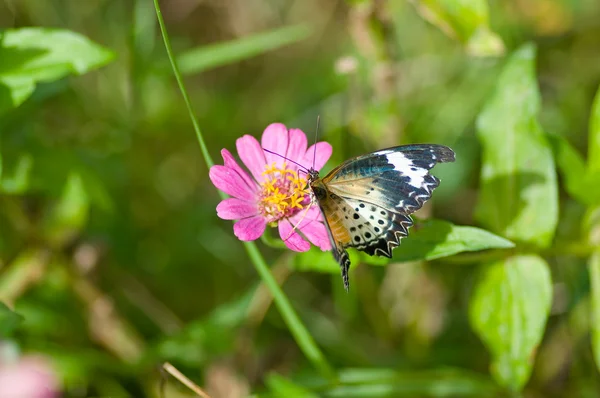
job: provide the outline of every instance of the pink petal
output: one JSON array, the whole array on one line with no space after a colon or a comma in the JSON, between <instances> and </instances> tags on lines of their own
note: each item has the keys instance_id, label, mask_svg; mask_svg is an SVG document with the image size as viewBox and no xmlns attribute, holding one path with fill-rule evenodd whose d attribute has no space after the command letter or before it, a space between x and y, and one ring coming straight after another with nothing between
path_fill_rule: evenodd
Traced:
<instances>
[{"instance_id":1,"label":"pink petal","mask_svg":"<svg viewBox=\"0 0 600 398\"><path fill-rule=\"evenodd\" d=\"M310 243L303 239L295 230L292 232L293 228L290 222L284 219L279 222L279 233L281 238L284 242L286 246L293 251L302 252L310 250Z\"/></svg>"},{"instance_id":2,"label":"pink petal","mask_svg":"<svg viewBox=\"0 0 600 398\"><path fill-rule=\"evenodd\" d=\"M235 198L229 198L220 202L217 206L217 214L221 219L230 220L236 220L245 218L257 215L258 211L256 203L253 203Z\"/></svg>"},{"instance_id":3,"label":"pink petal","mask_svg":"<svg viewBox=\"0 0 600 398\"><path fill-rule=\"evenodd\" d=\"M310 242L324 251L330 250L332 249L330 240L325 226L323 223L315 221L311 221L307 224L305 224L300 227L300 232L309 239Z\"/></svg>"},{"instance_id":4,"label":"pink petal","mask_svg":"<svg viewBox=\"0 0 600 398\"><path fill-rule=\"evenodd\" d=\"M253 216L255 217L246 218L239 221L235 223L233 227L235 236L239 239L243 241L250 241L258 239L263 233L266 227L267 222L263 217L259 216Z\"/></svg>"},{"instance_id":5,"label":"pink petal","mask_svg":"<svg viewBox=\"0 0 600 398\"><path fill-rule=\"evenodd\" d=\"M286 157L300 163L304 167L308 169L310 165L303 164L302 161L306 152L307 144L307 140L306 136L302 130L298 129L291 129L288 131L289 135L289 142L287 150ZM291 166L296 170L297 166L292 164Z\"/></svg>"},{"instance_id":6,"label":"pink petal","mask_svg":"<svg viewBox=\"0 0 600 398\"><path fill-rule=\"evenodd\" d=\"M58 378L55 373L50 364L45 358L33 356L23 357L18 363L0 366L0 397L25 398L49 398L58 397L60 388Z\"/></svg>"},{"instance_id":7,"label":"pink petal","mask_svg":"<svg viewBox=\"0 0 600 398\"><path fill-rule=\"evenodd\" d=\"M308 212L305 216L303 211L290 218L291 223L297 226L301 234L305 236L310 242L324 251L331 250L331 244L325 224L322 221L321 211L314 205L308 210Z\"/></svg>"},{"instance_id":8,"label":"pink petal","mask_svg":"<svg viewBox=\"0 0 600 398\"><path fill-rule=\"evenodd\" d=\"M284 124L278 123L272 123L264 131L262 136L261 143L262 147L281 156L265 152L266 163L269 164L276 163L279 168L286 160L282 158L285 157L288 149L288 131Z\"/></svg>"},{"instance_id":9,"label":"pink petal","mask_svg":"<svg viewBox=\"0 0 600 398\"><path fill-rule=\"evenodd\" d=\"M303 164L307 164L310 169L314 165L314 169L319 170L325 165L327 161L330 157L332 153L332 148L330 144L326 142L318 142L317 144L313 145L308 148L306 152L304 157ZM316 158L315 155L315 145L316 145Z\"/></svg>"},{"instance_id":10,"label":"pink petal","mask_svg":"<svg viewBox=\"0 0 600 398\"><path fill-rule=\"evenodd\" d=\"M266 162L264 153L258 141L253 137L249 135L245 135L236 141L236 148L241 160L250 171L256 181L260 183L264 181L264 177L262 174L265 169Z\"/></svg>"},{"instance_id":11,"label":"pink petal","mask_svg":"<svg viewBox=\"0 0 600 398\"><path fill-rule=\"evenodd\" d=\"M313 204L308 211L306 218L317 221L321 222L323 221L323 217L321 211L318 206L319 205Z\"/></svg>"},{"instance_id":12,"label":"pink petal","mask_svg":"<svg viewBox=\"0 0 600 398\"><path fill-rule=\"evenodd\" d=\"M250 188L244 179L234 170L228 167L219 165L211 166L209 173L209 176L213 184L219 189L227 194L240 199L244 199L248 201L254 201L256 196L256 185L252 188Z\"/></svg>"},{"instance_id":13,"label":"pink petal","mask_svg":"<svg viewBox=\"0 0 600 398\"><path fill-rule=\"evenodd\" d=\"M241 167L240 167L235 159L232 155L227 149L223 149L221 152L224 161L224 165L230 168L239 174L240 176L253 191L256 190L256 183L248 173Z\"/></svg>"}]
</instances>

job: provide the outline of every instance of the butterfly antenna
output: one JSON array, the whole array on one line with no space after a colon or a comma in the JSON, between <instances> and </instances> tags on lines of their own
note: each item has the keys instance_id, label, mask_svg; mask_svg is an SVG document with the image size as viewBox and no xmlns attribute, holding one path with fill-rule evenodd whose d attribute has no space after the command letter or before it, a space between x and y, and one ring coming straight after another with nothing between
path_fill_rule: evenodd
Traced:
<instances>
[{"instance_id":1,"label":"butterfly antenna","mask_svg":"<svg viewBox=\"0 0 600 398\"><path fill-rule=\"evenodd\" d=\"M264 151L269 153L280 157L287 161L292 163L303 169L301 170L308 174L308 169L300 164L282 155L264 148L263 149Z\"/></svg>"},{"instance_id":2,"label":"butterfly antenna","mask_svg":"<svg viewBox=\"0 0 600 398\"><path fill-rule=\"evenodd\" d=\"M318 133L320 122L320 115L318 115L317 118L317 122L315 134L314 147L313 160L312 169L314 169L316 160L316 151L317 147L316 146L318 137Z\"/></svg>"}]
</instances>

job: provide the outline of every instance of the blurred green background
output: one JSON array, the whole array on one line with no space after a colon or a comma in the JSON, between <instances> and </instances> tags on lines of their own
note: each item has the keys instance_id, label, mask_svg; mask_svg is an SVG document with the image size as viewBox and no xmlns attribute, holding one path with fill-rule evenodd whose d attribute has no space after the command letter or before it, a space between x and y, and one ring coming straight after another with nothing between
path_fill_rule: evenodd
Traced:
<instances>
[{"instance_id":1,"label":"blurred green background","mask_svg":"<svg viewBox=\"0 0 600 398\"><path fill-rule=\"evenodd\" d=\"M40 77L34 92L21 104L0 106L0 147L3 187L0 198L0 299L24 318L12 341L23 352L39 352L51 358L68 397L160 397L186 397L195 395L159 369L168 360L215 398L264 394L292 396L290 379L319 393L319 382L270 299L240 242L233 236L231 224L216 217L215 207L220 199L210 181L189 117L171 70L151 0L4 0L0 2L0 28L45 27L74 31L105 48L104 58L80 76ZM527 41L537 45L536 73L542 100L539 122L546 133L564 137L580 154L588 153L588 131L593 99L600 82L600 1L576 0L432 1L251 0L164 0L160 5L192 104L213 159L220 164L220 148L235 149L235 139L246 133L259 137L266 126L274 121L304 130L310 138L321 115L320 137L335 147L327 170L351 156L400 143L433 142L452 146L458 162L435 169L443 182L420 217L434 216L461 225L479 225L472 212L478 198L481 151L474 122L492 92L507 55ZM339 274L294 271L292 254L258 243L288 297L329 361L344 372L346 386L327 396L354 396L366 386L392 380L403 389L364 392L363 396L508 396L489 376L490 355L469 324L469 301L479 269L477 257L373 266L359 265L351 272L351 293L344 293ZM552 270L553 302L541 345L537 348L532 375L522 394L527 397L599 397L600 381L590 344L589 279L586 265L588 250L577 245L586 207L568 195L562 185L557 243L543 253ZM351 368L374 370L353 373Z\"/></svg>"}]
</instances>

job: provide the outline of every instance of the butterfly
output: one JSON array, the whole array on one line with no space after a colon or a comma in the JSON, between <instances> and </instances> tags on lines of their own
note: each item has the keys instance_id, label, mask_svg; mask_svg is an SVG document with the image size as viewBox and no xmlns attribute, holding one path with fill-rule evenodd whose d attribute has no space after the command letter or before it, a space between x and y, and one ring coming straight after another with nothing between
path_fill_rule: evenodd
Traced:
<instances>
[{"instance_id":1,"label":"butterfly","mask_svg":"<svg viewBox=\"0 0 600 398\"><path fill-rule=\"evenodd\" d=\"M308 182L313 198L320 208L329 237L334 258L340 265L344 287L348 292L349 286L348 271L351 263L346 248L353 248L371 255L392 257L392 250L400 244L400 240L408 235L408 229L414 224L410 215L422 207L425 202L430 199L433 191L440 183L439 179L428 173L437 163L452 162L456 159L453 150L445 146L432 144L416 144L393 147L370 153L347 160L322 178L314 168L308 169Z\"/></svg>"}]
</instances>

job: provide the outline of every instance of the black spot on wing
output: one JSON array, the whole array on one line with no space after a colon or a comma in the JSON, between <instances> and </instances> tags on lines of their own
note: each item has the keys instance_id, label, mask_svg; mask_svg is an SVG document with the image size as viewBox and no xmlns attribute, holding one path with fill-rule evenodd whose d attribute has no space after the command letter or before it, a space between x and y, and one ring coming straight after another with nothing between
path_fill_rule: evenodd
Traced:
<instances>
[{"instance_id":1,"label":"black spot on wing","mask_svg":"<svg viewBox=\"0 0 600 398\"><path fill-rule=\"evenodd\" d=\"M400 244L400 240L408 235L408 230L413 224L411 217L407 215L395 213L393 216L392 223L389 229L376 239L367 242L367 246L360 249L371 256L375 255L391 258L392 256L392 250Z\"/></svg>"}]
</instances>

